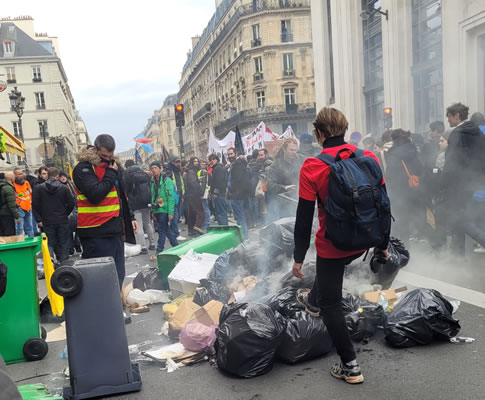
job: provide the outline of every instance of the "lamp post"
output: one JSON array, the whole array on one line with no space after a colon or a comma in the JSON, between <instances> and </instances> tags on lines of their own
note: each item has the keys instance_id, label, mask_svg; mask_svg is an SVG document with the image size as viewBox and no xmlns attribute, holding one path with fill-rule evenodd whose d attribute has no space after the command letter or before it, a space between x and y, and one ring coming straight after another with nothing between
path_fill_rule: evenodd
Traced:
<instances>
[{"instance_id":1,"label":"lamp post","mask_svg":"<svg viewBox=\"0 0 485 400\"><path fill-rule=\"evenodd\" d=\"M22 125L22 117L24 109L25 97L22 97L22 92L18 91L16 85L9 95L11 106L11 110L16 112L19 120L18 125L19 136L21 141L24 142L23 132ZM27 161L27 153L25 153L25 164L28 168Z\"/></svg>"}]
</instances>

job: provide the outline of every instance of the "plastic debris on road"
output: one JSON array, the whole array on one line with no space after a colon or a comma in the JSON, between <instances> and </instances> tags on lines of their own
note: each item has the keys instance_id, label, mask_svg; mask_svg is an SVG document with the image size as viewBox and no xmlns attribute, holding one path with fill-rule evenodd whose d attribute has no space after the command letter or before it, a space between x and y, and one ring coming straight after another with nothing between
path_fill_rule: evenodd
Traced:
<instances>
[{"instance_id":1,"label":"plastic debris on road","mask_svg":"<svg viewBox=\"0 0 485 400\"><path fill-rule=\"evenodd\" d=\"M470 337L466 337L456 336L458 337L454 337L450 338L450 342L453 343L474 343L475 341L475 339Z\"/></svg>"}]
</instances>

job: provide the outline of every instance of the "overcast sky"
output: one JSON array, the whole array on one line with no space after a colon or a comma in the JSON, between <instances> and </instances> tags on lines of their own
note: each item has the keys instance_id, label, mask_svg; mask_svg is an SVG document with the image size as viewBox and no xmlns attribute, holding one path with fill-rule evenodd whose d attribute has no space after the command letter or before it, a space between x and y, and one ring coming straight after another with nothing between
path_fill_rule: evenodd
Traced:
<instances>
[{"instance_id":1,"label":"overcast sky","mask_svg":"<svg viewBox=\"0 0 485 400\"><path fill-rule=\"evenodd\" d=\"M92 139L99 133L111 133L117 141L117 152L134 147L133 137L141 132L155 109L160 108L166 95L178 92L178 84L187 53L191 46L191 37L201 33L215 11L215 0L140 0L136 1L92 0L77 1L45 0L24 0L20 1L2 1L0 17L30 15L35 19L35 32L45 32L58 37L61 57L75 101Z\"/></svg>"}]
</instances>

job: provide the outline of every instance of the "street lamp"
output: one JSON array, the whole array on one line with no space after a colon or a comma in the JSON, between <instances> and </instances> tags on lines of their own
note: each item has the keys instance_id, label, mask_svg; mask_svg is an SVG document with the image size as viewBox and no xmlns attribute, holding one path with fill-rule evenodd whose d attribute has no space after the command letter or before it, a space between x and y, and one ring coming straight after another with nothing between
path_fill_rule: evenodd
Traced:
<instances>
[{"instance_id":1,"label":"street lamp","mask_svg":"<svg viewBox=\"0 0 485 400\"><path fill-rule=\"evenodd\" d=\"M9 95L11 106L11 110L16 112L19 120L18 125L19 136L21 141L24 142L23 132L22 125L22 117L24 109L25 97L23 97L21 92L17 90L16 85ZM25 152L25 164L27 167L27 155Z\"/></svg>"}]
</instances>

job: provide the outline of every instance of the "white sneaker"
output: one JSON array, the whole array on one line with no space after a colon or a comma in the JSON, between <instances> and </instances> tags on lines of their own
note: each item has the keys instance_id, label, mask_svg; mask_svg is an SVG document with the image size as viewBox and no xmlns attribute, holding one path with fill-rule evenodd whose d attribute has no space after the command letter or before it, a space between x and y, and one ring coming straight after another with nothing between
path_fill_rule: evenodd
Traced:
<instances>
[{"instance_id":1,"label":"white sneaker","mask_svg":"<svg viewBox=\"0 0 485 400\"><path fill-rule=\"evenodd\" d=\"M176 238L178 242L179 241L183 241L188 240L186 238L180 235Z\"/></svg>"}]
</instances>

